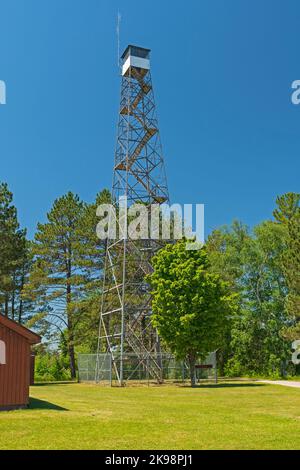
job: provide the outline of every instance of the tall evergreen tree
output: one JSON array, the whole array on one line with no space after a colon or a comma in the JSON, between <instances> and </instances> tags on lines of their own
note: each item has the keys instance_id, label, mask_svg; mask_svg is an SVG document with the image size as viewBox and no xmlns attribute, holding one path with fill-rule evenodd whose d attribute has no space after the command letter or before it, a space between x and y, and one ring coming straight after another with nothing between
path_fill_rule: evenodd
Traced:
<instances>
[{"instance_id":1,"label":"tall evergreen tree","mask_svg":"<svg viewBox=\"0 0 300 470\"><path fill-rule=\"evenodd\" d=\"M28 247L26 239L26 231L20 229L18 220L16 207L13 204L13 194L10 192L6 183L1 183L0 186L0 312L20 322L25 321L24 314L25 311L21 296L22 287L25 281L28 270Z\"/></svg>"},{"instance_id":2,"label":"tall evergreen tree","mask_svg":"<svg viewBox=\"0 0 300 470\"><path fill-rule=\"evenodd\" d=\"M99 219L96 214L98 205L111 203L111 195L109 190L105 189L98 193L94 202L90 204L86 204L80 221L78 226L79 248L79 255L78 260L80 267L89 279L84 288L84 294L78 304L78 308L80 311L80 317L78 327L75 333L75 346L78 351L95 352L97 347L102 285L102 280L105 250L106 246L105 241L98 238L96 230Z\"/></svg>"},{"instance_id":3,"label":"tall evergreen tree","mask_svg":"<svg viewBox=\"0 0 300 470\"><path fill-rule=\"evenodd\" d=\"M88 205L81 201L78 196L70 192L55 201L51 210L47 215L47 222L43 224L38 224L37 231L32 247L33 263L29 282L25 287L25 298L34 300L36 304L36 315L32 321L43 326L47 335L55 335L66 347L69 356L71 375L73 379L76 375L75 356L75 346L82 341L81 325L88 322L87 300L91 298L93 293L100 290L100 281L102 270L102 261L103 241L97 239L96 232L96 204ZM102 196L98 196L99 201Z\"/></svg>"}]
</instances>

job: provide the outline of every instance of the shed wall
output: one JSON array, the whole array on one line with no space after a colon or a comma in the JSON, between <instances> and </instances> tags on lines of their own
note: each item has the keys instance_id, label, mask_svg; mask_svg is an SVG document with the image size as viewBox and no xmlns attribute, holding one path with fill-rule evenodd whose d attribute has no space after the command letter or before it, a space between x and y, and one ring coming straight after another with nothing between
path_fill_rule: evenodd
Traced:
<instances>
[{"instance_id":1,"label":"shed wall","mask_svg":"<svg viewBox=\"0 0 300 470\"><path fill-rule=\"evenodd\" d=\"M6 364L0 366L0 407L10 406L27 405L29 397L30 365L30 346L27 340L18 334L1 325L0 326L0 339L4 341L6 345Z\"/></svg>"}]
</instances>

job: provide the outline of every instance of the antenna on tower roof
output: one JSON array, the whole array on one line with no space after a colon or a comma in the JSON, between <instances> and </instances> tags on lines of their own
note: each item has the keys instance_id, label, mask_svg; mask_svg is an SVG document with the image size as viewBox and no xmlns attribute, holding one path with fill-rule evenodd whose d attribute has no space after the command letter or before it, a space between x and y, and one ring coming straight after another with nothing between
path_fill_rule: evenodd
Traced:
<instances>
[{"instance_id":1,"label":"antenna on tower roof","mask_svg":"<svg viewBox=\"0 0 300 470\"><path fill-rule=\"evenodd\" d=\"M120 52L120 30L121 18L121 14L118 10L117 17L117 26L116 30L117 36L117 65L119 69L121 69Z\"/></svg>"}]
</instances>

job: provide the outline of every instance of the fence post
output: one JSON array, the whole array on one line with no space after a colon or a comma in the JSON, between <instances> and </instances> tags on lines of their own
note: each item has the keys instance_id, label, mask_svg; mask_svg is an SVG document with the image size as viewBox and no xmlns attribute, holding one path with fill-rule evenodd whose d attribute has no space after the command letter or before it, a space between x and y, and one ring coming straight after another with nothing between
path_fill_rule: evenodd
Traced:
<instances>
[{"instance_id":1,"label":"fence post","mask_svg":"<svg viewBox=\"0 0 300 470\"><path fill-rule=\"evenodd\" d=\"M109 374L110 382L110 386L112 386L112 353L109 353L109 359L110 357L109 361L110 367Z\"/></svg>"},{"instance_id":2,"label":"fence post","mask_svg":"<svg viewBox=\"0 0 300 470\"><path fill-rule=\"evenodd\" d=\"M217 354L218 350L217 349L214 353L214 357L215 373L215 382L217 385L218 381L218 377L217 362Z\"/></svg>"},{"instance_id":3,"label":"fence post","mask_svg":"<svg viewBox=\"0 0 300 470\"><path fill-rule=\"evenodd\" d=\"M95 375L95 383L98 384L99 382L99 352L97 352L96 357ZM87 376L89 380L90 374L89 376L90 365L89 358L87 361Z\"/></svg>"}]
</instances>

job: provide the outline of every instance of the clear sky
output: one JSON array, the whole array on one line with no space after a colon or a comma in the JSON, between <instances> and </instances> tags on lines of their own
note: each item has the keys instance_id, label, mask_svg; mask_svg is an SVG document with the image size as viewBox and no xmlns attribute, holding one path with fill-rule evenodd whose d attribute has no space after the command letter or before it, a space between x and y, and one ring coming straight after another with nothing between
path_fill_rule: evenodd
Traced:
<instances>
[{"instance_id":1,"label":"clear sky","mask_svg":"<svg viewBox=\"0 0 300 470\"><path fill-rule=\"evenodd\" d=\"M271 216L276 195L289 191L299 191L300 121L300 107L291 103L291 82L300 78L299 36L300 32L300 2L296 0L153 0L149 3L138 0L0 0L0 80L5 80L7 87L7 105L0 107L0 180L7 182L13 192L22 225L28 227L31 237L38 221L43 221L55 198L71 189L87 201L92 201L96 193L111 184L120 84L117 67L116 18L119 9L122 15L121 32L121 50L129 43L152 48L151 65L171 200L178 203L205 203L207 231L238 218L251 226Z\"/></svg>"}]
</instances>

